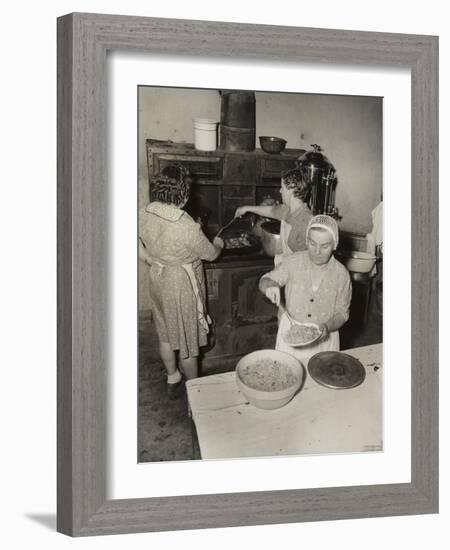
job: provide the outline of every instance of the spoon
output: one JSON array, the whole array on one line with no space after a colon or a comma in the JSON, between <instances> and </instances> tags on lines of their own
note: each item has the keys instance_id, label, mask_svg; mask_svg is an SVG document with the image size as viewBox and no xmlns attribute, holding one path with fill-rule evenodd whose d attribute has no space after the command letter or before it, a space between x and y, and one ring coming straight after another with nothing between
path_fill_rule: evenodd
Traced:
<instances>
[{"instance_id":1,"label":"spoon","mask_svg":"<svg viewBox=\"0 0 450 550\"><path fill-rule=\"evenodd\" d=\"M281 302L280 301L279 308L283 314L284 313L288 319L292 327L293 326L296 324L296 323L294 319L293 320L287 311L285 305Z\"/></svg>"},{"instance_id":2,"label":"spoon","mask_svg":"<svg viewBox=\"0 0 450 550\"><path fill-rule=\"evenodd\" d=\"M216 237L219 237L222 232L230 226L238 219L241 217L239 216L240 217L235 217L230 220L227 224L220 229L216 235Z\"/></svg>"}]
</instances>

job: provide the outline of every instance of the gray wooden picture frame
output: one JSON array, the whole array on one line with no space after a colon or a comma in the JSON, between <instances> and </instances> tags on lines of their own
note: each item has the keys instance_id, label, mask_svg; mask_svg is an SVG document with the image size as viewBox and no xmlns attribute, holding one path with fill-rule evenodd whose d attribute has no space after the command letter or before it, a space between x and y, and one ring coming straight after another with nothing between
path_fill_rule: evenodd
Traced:
<instances>
[{"instance_id":1,"label":"gray wooden picture frame","mask_svg":"<svg viewBox=\"0 0 450 550\"><path fill-rule=\"evenodd\" d=\"M426 36L169 19L74 13L58 18L58 479L57 530L73 536L207 528L430 513L438 512L438 37ZM401 67L410 68L412 77L412 306L411 483L135 499L107 500L106 437L108 342L108 189L106 147L106 54L108 50L132 50L143 53L254 59Z\"/></svg>"}]
</instances>

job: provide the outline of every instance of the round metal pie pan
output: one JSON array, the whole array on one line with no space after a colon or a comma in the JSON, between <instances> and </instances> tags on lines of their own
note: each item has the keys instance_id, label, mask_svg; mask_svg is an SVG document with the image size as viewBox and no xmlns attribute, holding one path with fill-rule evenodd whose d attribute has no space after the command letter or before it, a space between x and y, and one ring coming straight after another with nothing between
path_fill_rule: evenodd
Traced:
<instances>
[{"instance_id":1,"label":"round metal pie pan","mask_svg":"<svg viewBox=\"0 0 450 550\"><path fill-rule=\"evenodd\" d=\"M331 351L329 352L319 352L310 359L308 365L308 371L311 377L319 384L332 389L346 389L353 388L359 385L364 381L366 374L365 369L361 362L350 355L340 352Z\"/></svg>"}]
</instances>

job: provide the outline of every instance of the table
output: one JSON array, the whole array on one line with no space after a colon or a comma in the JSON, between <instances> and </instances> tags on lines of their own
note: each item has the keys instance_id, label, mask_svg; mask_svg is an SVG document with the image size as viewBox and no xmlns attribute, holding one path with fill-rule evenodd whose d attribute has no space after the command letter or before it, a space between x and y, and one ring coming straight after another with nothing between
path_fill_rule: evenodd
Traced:
<instances>
[{"instance_id":1,"label":"table","mask_svg":"<svg viewBox=\"0 0 450 550\"><path fill-rule=\"evenodd\" d=\"M195 427L202 459L220 459L229 458L382 451L382 343L344 351L361 361L366 371L366 377L363 383L356 388L341 390L329 389L318 384L308 375L301 391L284 407L274 410L261 410L250 405L235 383L235 371L190 380L186 383L189 412Z\"/></svg>"}]
</instances>

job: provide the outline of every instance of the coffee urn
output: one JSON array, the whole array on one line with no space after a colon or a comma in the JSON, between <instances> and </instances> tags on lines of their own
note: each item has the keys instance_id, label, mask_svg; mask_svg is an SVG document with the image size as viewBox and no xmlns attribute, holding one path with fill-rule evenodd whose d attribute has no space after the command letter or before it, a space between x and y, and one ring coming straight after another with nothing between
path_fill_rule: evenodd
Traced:
<instances>
[{"instance_id":1,"label":"coffee urn","mask_svg":"<svg viewBox=\"0 0 450 550\"><path fill-rule=\"evenodd\" d=\"M322 148L316 144L311 144L312 150L305 152L297 161L297 166L302 172L304 177L311 187L311 192L309 204L310 208L314 215L319 214L326 214L338 219L338 210L335 206L335 194L337 183L336 171L333 165L322 152Z\"/></svg>"}]
</instances>

